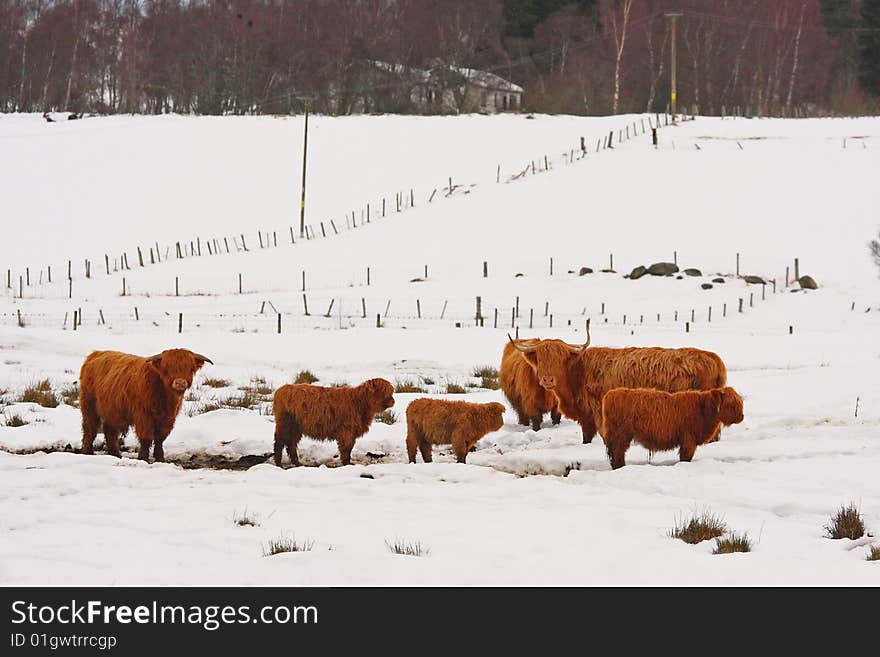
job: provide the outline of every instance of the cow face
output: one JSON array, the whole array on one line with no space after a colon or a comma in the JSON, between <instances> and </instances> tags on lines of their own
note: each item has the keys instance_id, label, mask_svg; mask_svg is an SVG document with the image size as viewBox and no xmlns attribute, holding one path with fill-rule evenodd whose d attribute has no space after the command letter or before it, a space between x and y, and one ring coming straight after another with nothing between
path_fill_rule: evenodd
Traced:
<instances>
[{"instance_id":1,"label":"cow face","mask_svg":"<svg viewBox=\"0 0 880 657\"><path fill-rule=\"evenodd\" d=\"M572 363L583 354L590 343L590 320L586 320L586 327L587 341L582 345L572 345L557 339L535 340L515 340L507 334L511 342L533 369L540 385L546 390L555 392L559 388L566 386L568 378L567 373Z\"/></svg>"},{"instance_id":2,"label":"cow face","mask_svg":"<svg viewBox=\"0 0 880 657\"><path fill-rule=\"evenodd\" d=\"M369 380L364 384L368 391L372 406L380 411L393 407L395 403L393 396L394 387L385 379L378 378Z\"/></svg>"},{"instance_id":3,"label":"cow face","mask_svg":"<svg viewBox=\"0 0 880 657\"><path fill-rule=\"evenodd\" d=\"M548 391L553 391L567 379L566 373L571 363L577 356L570 345L560 340L550 339L552 340L543 340L536 344L531 351L521 352L525 359L535 372L540 385Z\"/></svg>"},{"instance_id":4,"label":"cow face","mask_svg":"<svg viewBox=\"0 0 880 657\"><path fill-rule=\"evenodd\" d=\"M725 387L720 391L719 418L724 425L739 424L744 418L742 397L731 387Z\"/></svg>"},{"instance_id":5,"label":"cow face","mask_svg":"<svg viewBox=\"0 0 880 657\"><path fill-rule=\"evenodd\" d=\"M148 358L148 362L156 369L166 388L172 391L176 394L181 395L192 385L194 374L207 362L214 364L206 357L186 349L170 349Z\"/></svg>"},{"instance_id":6,"label":"cow face","mask_svg":"<svg viewBox=\"0 0 880 657\"><path fill-rule=\"evenodd\" d=\"M503 424L503 415L505 408L501 403L489 403L488 408L495 413L492 424L490 426L490 431L496 431L502 428Z\"/></svg>"}]
</instances>

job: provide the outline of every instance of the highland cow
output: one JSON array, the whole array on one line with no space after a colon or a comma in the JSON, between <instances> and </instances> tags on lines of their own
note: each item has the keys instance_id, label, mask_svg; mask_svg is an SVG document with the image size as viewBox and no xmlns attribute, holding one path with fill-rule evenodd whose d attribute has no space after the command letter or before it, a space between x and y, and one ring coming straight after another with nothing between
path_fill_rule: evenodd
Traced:
<instances>
[{"instance_id":1,"label":"highland cow","mask_svg":"<svg viewBox=\"0 0 880 657\"><path fill-rule=\"evenodd\" d=\"M99 431L103 431L107 453L121 458L120 439L133 425L139 442L138 459L148 461L151 443L155 461L164 461L163 443L173 428L182 404L184 393L192 384L193 376L206 362L214 364L206 357L185 349L169 349L148 358L112 351L95 351L86 358L80 372L80 406L83 432L82 453L92 454L94 439Z\"/></svg>"},{"instance_id":2,"label":"highland cow","mask_svg":"<svg viewBox=\"0 0 880 657\"><path fill-rule=\"evenodd\" d=\"M501 403L478 404L460 401L449 401L426 398L419 398L410 403L407 409L407 451L410 464L416 462L416 448L421 452L424 462L428 463L432 462L432 445L451 444L458 463L465 463L467 454L474 445L487 433L500 429L503 425L502 415L505 409Z\"/></svg>"},{"instance_id":3,"label":"highland cow","mask_svg":"<svg viewBox=\"0 0 880 657\"><path fill-rule=\"evenodd\" d=\"M504 347L499 376L500 386L511 406L517 412L519 424L532 427L534 431L540 430L544 414L550 412L552 423L557 426L561 419L555 394L541 386L534 370L519 354L514 344L508 342ZM538 339L521 340L521 344L536 344Z\"/></svg>"},{"instance_id":4,"label":"highland cow","mask_svg":"<svg viewBox=\"0 0 880 657\"><path fill-rule=\"evenodd\" d=\"M656 347L640 348L613 348L595 347L588 349L590 338L588 321L586 344L572 345L557 339L547 339L534 342L509 338L534 371L541 386L555 394L561 413L581 424L584 443L590 443L601 420L601 399L612 388L649 388L671 392L690 390L706 390L726 386L726 368L720 357L715 353L692 348L673 349Z\"/></svg>"},{"instance_id":5,"label":"highland cow","mask_svg":"<svg viewBox=\"0 0 880 657\"><path fill-rule=\"evenodd\" d=\"M300 465L296 446L303 435L320 440L336 440L342 465L351 464L351 452L357 438L367 432L376 414L394 405L393 386L386 380L378 378L369 380L354 388L332 388L303 384L291 384L282 386L275 392L273 406L276 425L275 431L274 454L275 464L281 466L282 451L285 447L291 462L295 466Z\"/></svg>"},{"instance_id":6,"label":"highland cow","mask_svg":"<svg viewBox=\"0 0 880 657\"><path fill-rule=\"evenodd\" d=\"M616 388L608 392L602 399L602 422L600 429L612 468L616 469L625 466L625 454L631 443L636 442L652 452L679 449L680 461L691 461L697 446L711 441L718 433L722 425L726 426L743 422L743 400L733 388L725 387L702 391L685 391L672 393L651 389Z\"/></svg>"}]
</instances>

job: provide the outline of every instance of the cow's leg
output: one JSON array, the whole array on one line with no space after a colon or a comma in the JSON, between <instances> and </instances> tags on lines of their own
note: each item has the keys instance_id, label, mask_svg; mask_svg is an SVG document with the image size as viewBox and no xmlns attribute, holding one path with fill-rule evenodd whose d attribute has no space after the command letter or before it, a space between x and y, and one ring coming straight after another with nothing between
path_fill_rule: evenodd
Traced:
<instances>
[{"instance_id":1,"label":"cow's leg","mask_svg":"<svg viewBox=\"0 0 880 657\"><path fill-rule=\"evenodd\" d=\"M518 423L523 426L529 426L530 422L530 418L521 410L517 410L518 416Z\"/></svg>"},{"instance_id":2,"label":"cow's leg","mask_svg":"<svg viewBox=\"0 0 880 657\"><path fill-rule=\"evenodd\" d=\"M295 466L300 466L301 463L298 457L298 444L302 436L302 431L297 425L296 428L288 438L286 445L286 450L291 463Z\"/></svg>"},{"instance_id":3,"label":"cow's leg","mask_svg":"<svg viewBox=\"0 0 880 657\"><path fill-rule=\"evenodd\" d=\"M345 436L340 436L337 440L340 458L343 465L351 465L351 454L355 440L353 437Z\"/></svg>"},{"instance_id":4,"label":"cow's leg","mask_svg":"<svg viewBox=\"0 0 880 657\"><path fill-rule=\"evenodd\" d=\"M531 420L531 426L532 430L536 432L540 430L542 424L543 418L543 413L532 417Z\"/></svg>"},{"instance_id":5,"label":"cow's leg","mask_svg":"<svg viewBox=\"0 0 880 657\"><path fill-rule=\"evenodd\" d=\"M155 462L164 462L164 451L163 444L166 437L156 438L153 443L153 457Z\"/></svg>"},{"instance_id":6,"label":"cow's leg","mask_svg":"<svg viewBox=\"0 0 880 657\"><path fill-rule=\"evenodd\" d=\"M719 423L715 430L712 433L709 438L705 441L706 443L717 442L720 438L721 423Z\"/></svg>"},{"instance_id":7,"label":"cow's leg","mask_svg":"<svg viewBox=\"0 0 880 657\"><path fill-rule=\"evenodd\" d=\"M156 420L148 414L143 413L135 416L134 428L139 442L138 460L149 461L149 456L153 441L158 437L157 433Z\"/></svg>"},{"instance_id":8,"label":"cow's leg","mask_svg":"<svg viewBox=\"0 0 880 657\"><path fill-rule=\"evenodd\" d=\"M296 444L299 438L295 421L291 414L287 412L281 412L276 419L276 423L274 437L274 461L277 466L281 466L283 448L286 448L292 464L298 465L298 460L296 456Z\"/></svg>"},{"instance_id":9,"label":"cow's leg","mask_svg":"<svg viewBox=\"0 0 880 657\"><path fill-rule=\"evenodd\" d=\"M550 411L551 419L553 425L559 425L561 421L561 414L558 410L558 408L555 408Z\"/></svg>"},{"instance_id":10,"label":"cow's leg","mask_svg":"<svg viewBox=\"0 0 880 657\"><path fill-rule=\"evenodd\" d=\"M407 430L406 444L408 460L409 463L415 463L417 450L420 448L420 437L415 427L408 425Z\"/></svg>"},{"instance_id":11,"label":"cow's leg","mask_svg":"<svg viewBox=\"0 0 880 657\"><path fill-rule=\"evenodd\" d=\"M418 446L420 452L422 456L425 463L432 463L432 444L428 441L424 439L420 439Z\"/></svg>"},{"instance_id":12,"label":"cow's leg","mask_svg":"<svg viewBox=\"0 0 880 657\"><path fill-rule=\"evenodd\" d=\"M601 401L592 396L588 395L586 400L588 408L583 410L579 423L581 424L584 444L590 443L596 434L598 425L601 419Z\"/></svg>"},{"instance_id":13,"label":"cow's leg","mask_svg":"<svg viewBox=\"0 0 880 657\"><path fill-rule=\"evenodd\" d=\"M682 437L682 439L679 451L680 461L689 462L692 460L696 449L696 444L692 436L687 434Z\"/></svg>"},{"instance_id":14,"label":"cow's leg","mask_svg":"<svg viewBox=\"0 0 880 657\"><path fill-rule=\"evenodd\" d=\"M149 460L150 449L152 444L152 440L144 439L138 436L139 444L138 459L143 461L148 462Z\"/></svg>"},{"instance_id":15,"label":"cow's leg","mask_svg":"<svg viewBox=\"0 0 880 657\"><path fill-rule=\"evenodd\" d=\"M454 433L451 441L454 453L458 463L466 463L466 459L468 451L467 441L465 436Z\"/></svg>"},{"instance_id":16,"label":"cow's leg","mask_svg":"<svg viewBox=\"0 0 880 657\"><path fill-rule=\"evenodd\" d=\"M606 449L612 469L619 469L625 465L625 454L628 449L630 442L630 438L625 438L619 439L612 436L605 436Z\"/></svg>"},{"instance_id":17,"label":"cow's leg","mask_svg":"<svg viewBox=\"0 0 880 657\"><path fill-rule=\"evenodd\" d=\"M580 423L582 430L583 444L590 444L596 433L596 426L591 416L580 419Z\"/></svg>"},{"instance_id":18,"label":"cow's leg","mask_svg":"<svg viewBox=\"0 0 880 657\"><path fill-rule=\"evenodd\" d=\"M101 424L100 418L97 412L95 398L84 396L81 401L82 429L83 434L82 441L82 453L87 454L93 454L93 444L96 436Z\"/></svg>"},{"instance_id":19,"label":"cow's leg","mask_svg":"<svg viewBox=\"0 0 880 657\"><path fill-rule=\"evenodd\" d=\"M103 430L105 441L105 448L107 453L118 458L121 458L121 453L119 437L120 431L114 427L110 427L105 424Z\"/></svg>"}]
</instances>

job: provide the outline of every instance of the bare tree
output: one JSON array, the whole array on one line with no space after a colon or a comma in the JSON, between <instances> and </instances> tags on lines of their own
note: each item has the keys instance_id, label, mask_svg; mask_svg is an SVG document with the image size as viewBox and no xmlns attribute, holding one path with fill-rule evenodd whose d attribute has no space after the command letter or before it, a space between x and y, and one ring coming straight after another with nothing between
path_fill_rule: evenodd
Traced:
<instances>
[{"instance_id":1,"label":"bare tree","mask_svg":"<svg viewBox=\"0 0 880 657\"><path fill-rule=\"evenodd\" d=\"M621 63L626 43L630 14L634 0L619 0L605 5L612 29L614 38L614 69L612 103L612 114L617 114L619 105L620 97Z\"/></svg>"}]
</instances>

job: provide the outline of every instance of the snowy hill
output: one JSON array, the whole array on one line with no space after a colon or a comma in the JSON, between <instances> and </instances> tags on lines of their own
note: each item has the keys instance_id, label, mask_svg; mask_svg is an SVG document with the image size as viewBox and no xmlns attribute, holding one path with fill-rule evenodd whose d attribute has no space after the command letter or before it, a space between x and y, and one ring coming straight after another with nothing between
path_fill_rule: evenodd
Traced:
<instances>
[{"instance_id":1,"label":"snowy hill","mask_svg":"<svg viewBox=\"0 0 880 657\"><path fill-rule=\"evenodd\" d=\"M865 246L878 229L875 186L880 163L880 119L762 120L705 118L659 128L659 147L650 144L650 117L311 117L307 209L312 240L297 233L302 118L117 117L47 124L37 115L0 116L0 163L9 238L0 244L0 380L6 420L18 416L25 426L0 426L0 449L28 454L0 453L0 516L16 538L0 569L1 583L512 584L761 583L878 584L880 571L864 561L863 541L842 545L821 536L829 514L851 500L860 505L869 530L880 531L880 496L874 483L880 460L880 390L875 386L880 308L877 273ZM591 318L593 345L695 346L718 352L745 401L745 422L725 430L721 442L698 448L693 463L632 447L623 470L611 472L600 438L584 446L574 421L527 431L509 411L504 428L482 439L464 467L436 448L434 465L406 465L404 408L420 393L397 393L394 425L377 424L355 445L353 467L339 468L335 444L303 440L305 468L281 470L258 461L272 448L273 422L264 396L249 410L234 407L244 388L277 387L309 368L326 385L376 377L419 383L433 397L502 402L501 392L480 388L474 368L498 365L508 330L582 342L585 319ZM147 355L172 346L192 347L217 363L202 370L165 448L176 464L224 463L247 471L199 469L36 450L79 446L79 410L63 403L53 409L17 401L26 386L47 378L55 391L72 388L85 355L100 347ZM755 544L749 555L711 556L710 542L690 547L665 535L677 517L708 506L734 530L748 531ZM138 574L101 556L143 540L168 569ZM262 558L260 545L284 532L317 541L311 553ZM624 278L635 266L673 260L702 271L700 276ZM384 543L397 537L421 541L432 553L418 560L390 554ZM95 536L89 529L111 498L118 523ZM246 508L262 515L261 527L237 527L231 517ZM804 291L793 282L795 261L820 287ZM766 285L750 285L735 275L739 273L764 277ZM447 395L449 382L467 386L466 395ZM613 149L600 147L613 130Z\"/></svg>"}]
</instances>

